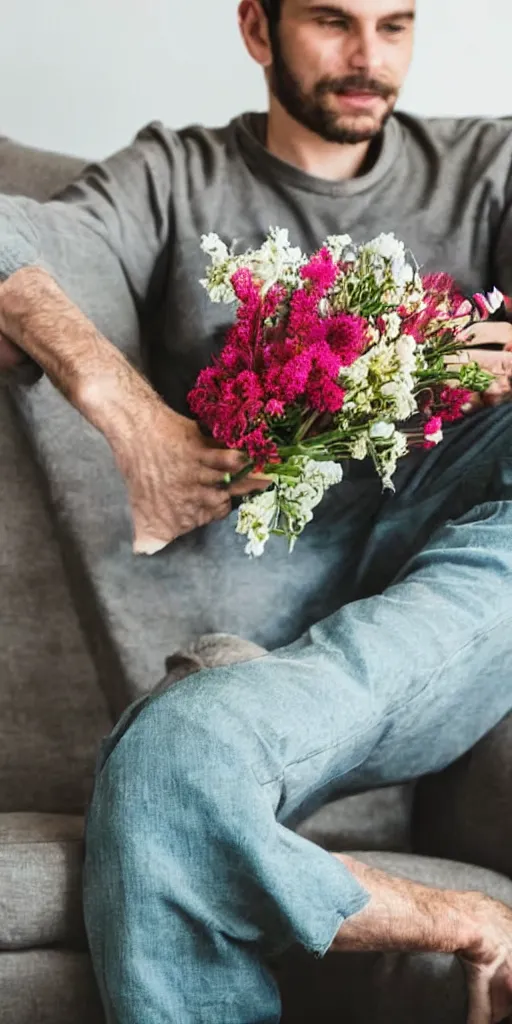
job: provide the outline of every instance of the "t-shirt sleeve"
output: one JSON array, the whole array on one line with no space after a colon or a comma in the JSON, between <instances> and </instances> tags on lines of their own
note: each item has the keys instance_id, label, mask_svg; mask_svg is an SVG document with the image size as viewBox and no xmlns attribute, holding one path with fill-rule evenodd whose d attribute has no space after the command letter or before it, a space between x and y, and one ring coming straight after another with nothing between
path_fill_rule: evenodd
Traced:
<instances>
[{"instance_id":1,"label":"t-shirt sleeve","mask_svg":"<svg viewBox=\"0 0 512 1024\"><path fill-rule=\"evenodd\" d=\"M50 201L43 203L21 196L0 196L0 280L4 280L17 269L29 264L39 264L49 271L72 299L102 327L109 321L109 294L112 315L119 320L119 303L126 303L126 316L142 312L170 243L169 209L172 185L173 133L155 123L144 128L130 145L103 162L89 165L76 180Z\"/></svg>"}]
</instances>

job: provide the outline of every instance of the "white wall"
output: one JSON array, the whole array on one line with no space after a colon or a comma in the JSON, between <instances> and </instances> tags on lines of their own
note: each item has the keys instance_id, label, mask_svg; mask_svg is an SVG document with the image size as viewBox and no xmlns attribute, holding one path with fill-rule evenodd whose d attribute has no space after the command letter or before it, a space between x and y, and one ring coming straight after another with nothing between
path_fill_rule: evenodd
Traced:
<instances>
[{"instance_id":1,"label":"white wall","mask_svg":"<svg viewBox=\"0 0 512 1024\"><path fill-rule=\"evenodd\" d=\"M246 55L238 36L235 0L14 0L0 0L0 132L34 145L60 149L93 158L101 157L126 143L139 127L156 117L176 127L192 121L219 125L243 109L264 107L265 94L260 75ZM512 0L491 0L488 9L474 0L419 0L420 13L416 59L401 105L416 112L438 114L512 114L512 64L509 51L512 37Z\"/></svg>"}]
</instances>

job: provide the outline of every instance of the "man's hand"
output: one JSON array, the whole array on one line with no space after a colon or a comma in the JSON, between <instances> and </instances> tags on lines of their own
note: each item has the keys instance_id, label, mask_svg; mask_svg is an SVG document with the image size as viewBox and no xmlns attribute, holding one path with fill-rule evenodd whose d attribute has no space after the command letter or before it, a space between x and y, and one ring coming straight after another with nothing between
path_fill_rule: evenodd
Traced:
<instances>
[{"instance_id":1,"label":"man's hand","mask_svg":"<svg viewBox=\"0 0 512 1024\"><path fill-rule=\"evenodd\" d=\"M486 321L472 326L461 332L458 337L464 347L458 357L450 357L446 364L455 368L471 362L477 362L482 369L494 375L496 379L484 395L475 396L473 407L490 406L499 404L512 398L512 325L505 322ZM500 345L499 350L484 347Z\"/></svg>"},{"instance_id":2,"label":"man's hand","mask_svg":"<svg viewBox=\"0 0 512 1024\"><path fill-rule=\"evenodd\" d=\"M468 893L466 897L477 929L477 938L469 948L459 951L465 967L468 981L470 1013L467 1024L498 1024L505 1020L512 1020L512 912L508 907L478 894Z\"/></svg>"},{"instance_id":3,"label":"man's hand","mask_svg":"<svg viewBox=\"0 0 512 1024\"><path fill-rule=\"evenodd\" d=\"M231 511L231 498L266 489L270 482L260 475L248 475L235 484L228 485L225 475L234 475L246 466L247 461L240 452L219 448L205 438L196 423L167 408L155 395L155 403L142 402L138 413L133 409L135 422L139 419L139 428L135 435L131 429L111 439L112 448L127 487L134 523L134 551L140 554L154 554L178 537L213 521L227 517Z\"/></svg>"},{"instance_id":4,"label":"man's hand","mask_svg":"<svg viewBox=\"0 0 512 1024\"><path fill-rule=\"evenodd\" d=\"M330 952L378 951L389 952L439 952L457 955L462 961L468 978L469 1011L468 1024L495 1024L512 1019L512 909L479 893L435 889L389 875L366 865L352 857L336 855L359 881L370 897L368 905L359 913L349 918L341 925Z\"/></svg>"}]
</instances>

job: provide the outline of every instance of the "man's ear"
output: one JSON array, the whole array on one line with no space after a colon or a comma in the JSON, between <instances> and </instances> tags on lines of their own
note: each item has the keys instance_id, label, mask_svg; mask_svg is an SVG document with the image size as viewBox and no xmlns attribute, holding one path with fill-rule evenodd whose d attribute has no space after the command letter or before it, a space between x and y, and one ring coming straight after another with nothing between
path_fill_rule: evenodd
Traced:
<instances>
[{"instance_id":1,"label":"man's ear","mask_svg":"<svg viewBox=\"0 0 512 1024\"><path fill-rule=\"evenodd\" d=\"M264 69L270 68L272 61L272 52L268 19L260 0L241 0L238 10L238 23L246 47L251 57Z\"/></svg>"}]
</instances>

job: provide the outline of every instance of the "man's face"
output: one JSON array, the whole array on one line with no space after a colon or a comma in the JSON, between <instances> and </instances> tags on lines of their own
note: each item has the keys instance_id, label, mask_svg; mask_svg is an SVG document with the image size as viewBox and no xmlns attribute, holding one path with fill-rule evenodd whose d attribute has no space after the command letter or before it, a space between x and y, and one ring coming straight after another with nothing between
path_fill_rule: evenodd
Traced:
<instances>
[{"instance_id":1,"label":"man's face","mask_svg":"<svg viewBox=\"0 0 512 1024\"><path fill-rule=\"evenodd\" d=\"M394 108L411 60L413 43L414 0L316 0L282 0L282 12L279 24L273 34L273 62L269 72L270 89L286 111L297 121L327 141L357 143L370 140L378 134Z\"/></svg>"}]
</instances>

